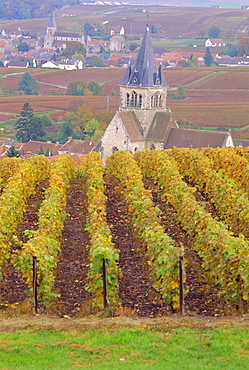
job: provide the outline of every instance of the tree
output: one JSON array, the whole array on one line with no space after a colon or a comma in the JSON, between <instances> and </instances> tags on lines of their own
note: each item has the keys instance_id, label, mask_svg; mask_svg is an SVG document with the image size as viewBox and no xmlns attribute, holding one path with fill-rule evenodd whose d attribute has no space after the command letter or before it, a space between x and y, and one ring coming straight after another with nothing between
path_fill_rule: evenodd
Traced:
<instances>
[{"instance_id":1,"label":"tree","mask_svg":"<svg viewBox=\"0 0 249 370\"><path fill-rule=\"evenodd\" d=\"M225 49L221 52L220 51L220 55L229 55L230 57L234 57L238 56L238 47L234 45L230 45L229 47Z\"/></svg>"},{"instance_id":2,"label":"tree","mask_svg":"<svg viewBox=\"0 0 249 370\"><path fill-rule=\"evenodd\" d=\"M86 85L83 81L79 80L77 80L68 84L67 89L67 95L72 95L81 96L85 95L85 91Z\"/></svg>"},{"instance_id":3,"label":"tree","mask_svg":"<svg viewBox=\"0 0 249 370\"><path fill-rule=\"evenodd\" d=\"M93 66L102 67L106 67L106 65L101 57L95 56L94 55L91 59L90 65Z\"/></svg>"},{"instance_id":4,"label":"tree","mask_svg":"<svg viewBox=\"0 0 249 370\"><path fill-rule=\"evenodd\" d=\"M214 62L214 61L209 48L206 48L205 54L204 57L204 64L207 66L211 66Z\"/></svg>"},{"instance_id":5,"label":"tree","mask_svg":"<svg viewBox=\"0 0 249 370\"><path fill-rule=\"evenodd\" d=\"M96 132L99 128L100 124L96 119L93 119L86 123L86 124L84 128L84 139L86 140L90 140L94 141L100 138L96 138L95 134Z\"/></svg>"},{"instance_id":6,"label":"tree","mask_svg":"<svg viewBox=\"0 0 249 370\"><path fill-rule=\"evenodd\" d=\"M21 52L27 52L29 51L29 47L27 43L25 42L21 42L18 46L18 51Z\"/></svg>"},{"instance_id":7,"label":"tree","mask_svg":"<svg viewBox=\"0 0 249 370\"><path fill-rule=\"evenodd\" d=\"M74 53L76 54L73 54L72 59L79 61L82 61L83 63L83 67L85 64L85 59L83 55L78 53Z\"/></svg>"},{"instance_id":8,"label":"tree","mask_svg":"<svg viewBox=\"0 0 249 370\"><path fill-rule=\"evenodd\" d=\"M27 142L30 140L40 140L46 134L43 128L40 118L35 116L33 112L33 109L28 102L26 102L23 107L22 111L20 112L18 121L17 121L15 126L17 131L16 136L17 140L23 142Z\"/></svg>"},{"instance_id":9,"label":"tree","mask_svg":"<svg viewBox=\"0 0 249 370\"><path fill-rule=\"evenodd\" d=\"M197 30L197 33L199 37L203 38L205 34L205 33L204 29L201 29Z\"/></svg>"},{"instance_id":10,"label":"tree","mask_svg":"<svg viewBox=\"0 0 249 370\"><path fill-rule=\"evenodd\" d=\"M87 21L84 25L84 29L85 33L89 35L90 34L91 34L94 29L92 25L88 22Z\"/></svg>"},{"instance_id":11,"label":"tree","mask_svg":"<svg viewBox=\"0 0 249 370\"><path fill-rule=\"evenodd\" d=\"M48 114L45 114L40 116L41 122L43 127L53 126L53 121Z\"/></svg>"},{"instance_id":12,"label":"tree","mask_svg":"<svg viewBox=\"0 0 249 370\"><path fill-rule=\"evenodd\" d=\"M183 99L184 97L184 89L182 85L178 85L175 93L172 97L174 99Z\"/></svg>"},{"instance_id":13,"label":"tree","mask_svg":"<svg viewBox=\"0 0 249 370\"><path fill-rule=\"evenodd\" d=\"M13 145L9 147L6 153L6 156L9 157L19 157L20 155L20 153L18 149L16 149L14 145Z\"/></svg>"},{"instance_id":14,"label":"tree","mask_svg":"<svg viewBox=\"0 0 249 370\"><path fill-rule=\"evenodd\" d=\"M82 54L85 58L86 54L86 49L82 43L74 41L67 43L66 47L61 54L62 55L68 57L73 56L75 53Z\"/></svg>"},{"instance_id":15,"label":"tree","mask_svg":"<svg viewBox=\"0 0 249 370\"><path fill-rule=\"evenodd\" d=\"M29 72L25 72L22 76L20 80L18 82L19 90L23 90L26 95L38 95L39 93L39 89L40 85L38 81L39 80L34 79Z\"/></svg>"},{"instance_id":16,"label":"tree","mask_svg":"<svg viewBox=\"0 0 249 370\"><path fill-rule=\"evenodd\" d=\"M241 56L245 56L249 55L249 38L244 38L240 40L238 46L238 55Z\"/></svg>"},{"instance_id":17,"label":"tree","mask_svg":"<svg viewBox=\"0 0 249 370\"><path fill-rule=\"evenodd\" d=\"M82 30L81 31L81 27L77 22L73 22L73 23L67 25L66 27L68 31L73 32L81 32Z\"/></svg>"},{"instance_id":18,"label":"tree","mask_svg":"<svg viewBox=\"0 0 249 370\"><path fill-rule=\"evenodd\" d=\"M198 65L198 58L193 56L193 55L192 53L188 61L187 60L183 66L184 67L197 67Z\"/></svg>"},{"instance_id":19,"label":"tree","mask_svg":"<svg viewBox=\"0 0 249 370\"><path fill-rule=\"evenodd\" d=\"M218 38L220 36L220 32L221 32L220 28L216 26L213 26L209 28L208 31L208 37L211 38Z\"/></svg>"},{"instance_id":20,"label":"tree","mask_svg":"<svg viewBox=\"0 0 249 370\"><path fill-rule=\"evenodd\" d=\"M157 23L151 26L151 33L160 33L161 31L161 24L159 23Z\"/></svg>"},{"instance_id":21,"label":"tree","mask_svg":"<svg viewBox=\"0 0 249 370\"><path fill-rule=\"evenodd\" d=\"M98 82L94 81L90 81L88 85L88 89L93 92L93 95L100 95L101 91L102 93L102 88L100 84Z\"/></svg>"}]
</instances>

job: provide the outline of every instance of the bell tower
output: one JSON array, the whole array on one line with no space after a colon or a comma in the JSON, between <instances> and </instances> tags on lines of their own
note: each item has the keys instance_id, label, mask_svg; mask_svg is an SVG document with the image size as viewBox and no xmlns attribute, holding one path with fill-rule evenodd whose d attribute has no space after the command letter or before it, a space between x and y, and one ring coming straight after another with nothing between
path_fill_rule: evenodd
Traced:
<instances>
[{"instance_id":1,"label":"bell tower","mask_svg":"<svg viewBox=\"0 0 249 370\"><path fill-rule=\"evenodd\" d=\"M142 42L134 67L128 66L120 86L120 102L119 111L133 111L138 119L140 123L143 132L143 136L145 137L153 120L154 116L156 112L166 112L167 86L161 64L157 69L154 54L150 36L149 27L147 26Z\"/></svg>"}]
</instances>

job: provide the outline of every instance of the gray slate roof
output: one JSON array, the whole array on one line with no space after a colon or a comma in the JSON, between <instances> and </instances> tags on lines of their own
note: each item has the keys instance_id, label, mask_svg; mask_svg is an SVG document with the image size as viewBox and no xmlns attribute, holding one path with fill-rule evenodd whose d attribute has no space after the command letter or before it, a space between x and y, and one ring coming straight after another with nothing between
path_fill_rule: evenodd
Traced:
<instances>
[{"instance_id":1,"label":"gray slate roof","mask_svg":"<svg viewBox=\"0 0 249 370\"><path fill-rule=\"evenodd\" d=\"M121 85L127 86L142 87L160 87L167 86L163 72L162 67L157 68L155 61L154 52L151 41L150 34L148 26L147 26L137 58L134 66L132 68L129 64L123 79Z\"/></svg>"},{"instance_id":2,"label":"gray slate roof","mask_svg":"<svg viewBox=\"0 0 249 370\"><path fill-rule=\"evenodd\" d=\"M48 25L47 27L51 27L56 28L56 24L54 16L54 12L53 14L52 12L49 20Z\"/></svg>"}]
</instances>

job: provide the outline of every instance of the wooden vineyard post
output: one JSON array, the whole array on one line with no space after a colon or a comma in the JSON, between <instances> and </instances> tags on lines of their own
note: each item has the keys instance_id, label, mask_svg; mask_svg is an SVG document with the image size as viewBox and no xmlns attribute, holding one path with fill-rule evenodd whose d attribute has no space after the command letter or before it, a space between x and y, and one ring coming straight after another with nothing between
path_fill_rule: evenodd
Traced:
<instances>
[{"instance_id":1,"label":"wooden vineyard post","mask_svg":"<svg viewBox=\"0 0 249 370\"><path fill-rule=\"evenodd\" d=\"M33 313L36 314L37 314L37 305L38 307L37 298L37 257L33 256Z\"/></svg>"},{"instance_id":2,"label":"wooden vineyard post","mask_svg":"<svg viewBox=\"0 0 249 370\"><path fill-rule=\"evenodd\" d=\"M104 309L108 308L109 306L108 292L107 275L107 261L104 257L103 259L103 293L104 305Z\"/></svg>"},{"instance_id":3,"label":"wooden vineyard post","mask_svg":"<svg viewBox=\"0 0 249 370\"><path fill-rule=\"evenodd\" d=\"M183 256L180 256L179 259L179 276L180 294L180 311L181 315L183 315L185 314L184 291L184 285L183 268Z\"/></svg>"}]
</instances>

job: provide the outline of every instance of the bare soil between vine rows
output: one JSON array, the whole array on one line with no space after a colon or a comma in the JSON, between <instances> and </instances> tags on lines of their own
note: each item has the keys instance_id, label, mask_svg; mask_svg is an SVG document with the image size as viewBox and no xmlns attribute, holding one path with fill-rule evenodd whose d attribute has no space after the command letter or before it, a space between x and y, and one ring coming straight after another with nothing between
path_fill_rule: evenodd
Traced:
<instances>
[{"instance_id":1,"label":"bare soil between vine rows","mask_svg":"<svg viewBox=\"0 0 249 370\"><path fill-rule=\"evenodd\" d=\"M184 245L185 249L186 281L187 293L185 297L186 316L180 316L178 311L172 312L171 307L165 304L160 294L154 289L146 259L145 250L134 233L132 226L132 218L128 211L127 205L120 191L118 181L110 176L105 178L106 184L107 208L107 220L111 228L112 236L115 246L120 252L119 264L122 269L122 277L119 282L119 294L121 307L116 313L117 317L105 318L106 312L102 311L97 313L90 310L91 297L85 288L87 282L89 234L85 230L87 204L86 195L86 186L82 180L72 179L67 195L67 204L66 208L67 216L62 237L61 251L56 271L55 292L60 294L60 298L55 299L49 312L32 317L30 307L23 311L16 308L22 305L27 296L25 292L26 284L11 264L7 265L4 271L3 279L0 283L0 294L1 298L0 307L1 322L0 330L12 330L11 328L21 328L31 325L59 329L75 327L96 327L106 325L116 325L135 326L144 323L144 325L182 325L213 326L219 325L228 326L232 325L249 327L249 312L248 307L234 307L226 303L219 297L216 286L207 281L201 267L201 262L192 247L193 243L191 239L179 225L176 220L176 214L172 206L162 201L159 196L158 189L147 178L144 183L152 192L154 203L162 210L161 223L167 232L175 241L176 245ZM44 183L37 188L37 192L31 197L23 220L18 229L18 236L22 235L24 229L37 228L39 205L44 198L44 190L48 184ZM197 199L210 210L212 206L201 194L197 194Z\"/></svg>"}]
</instances>

